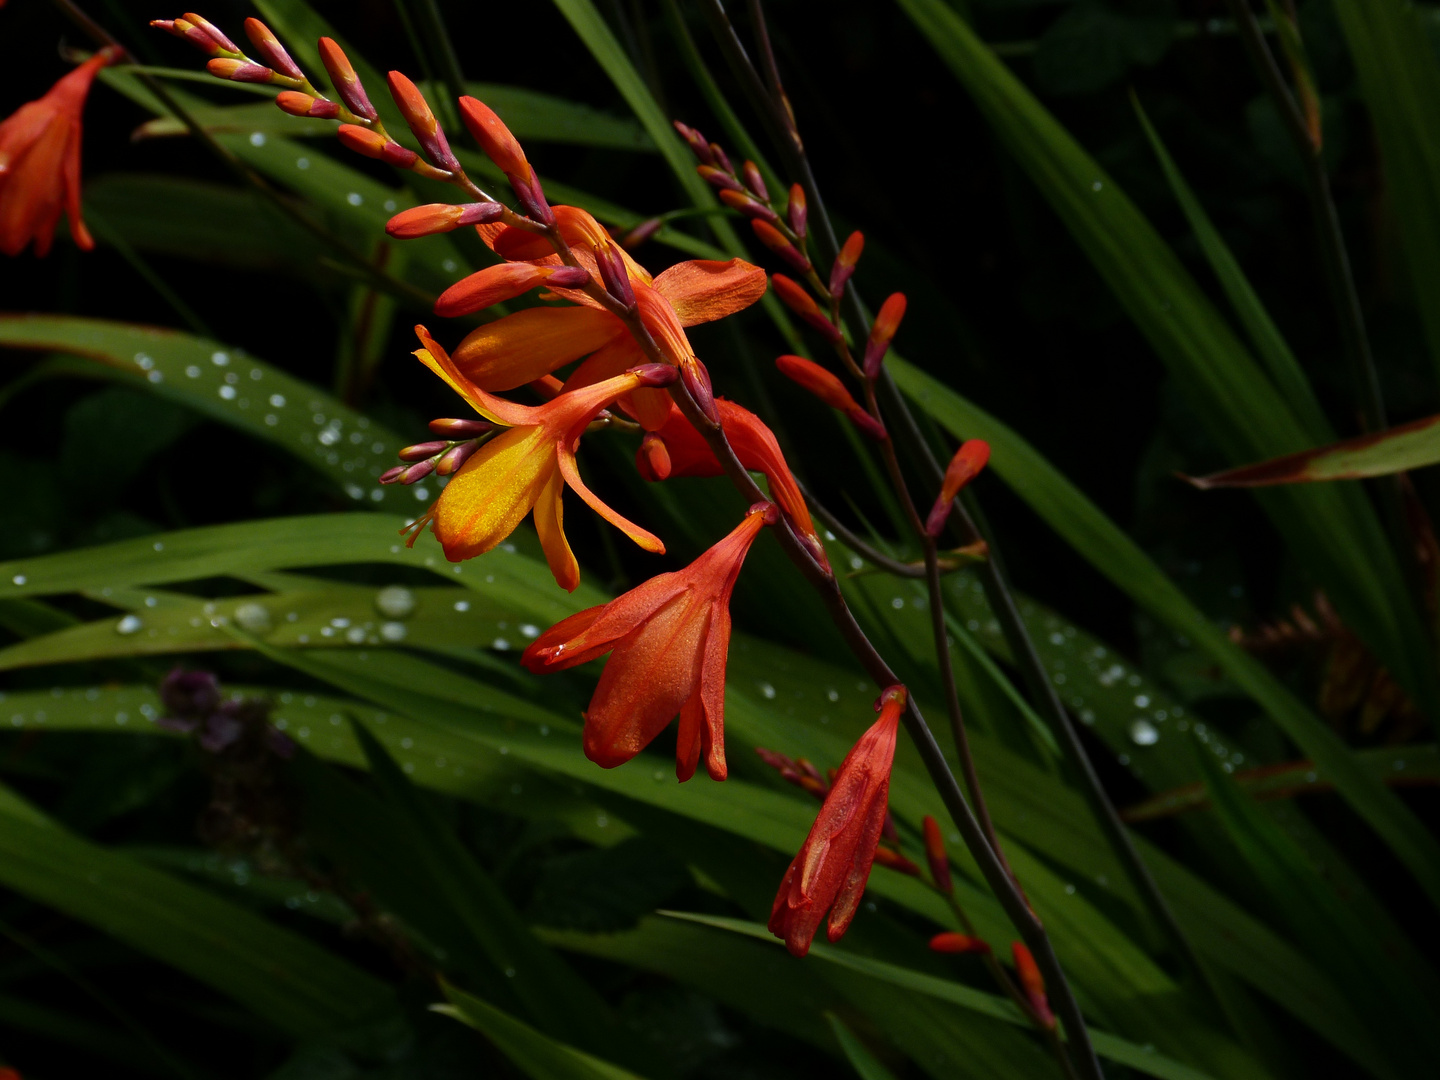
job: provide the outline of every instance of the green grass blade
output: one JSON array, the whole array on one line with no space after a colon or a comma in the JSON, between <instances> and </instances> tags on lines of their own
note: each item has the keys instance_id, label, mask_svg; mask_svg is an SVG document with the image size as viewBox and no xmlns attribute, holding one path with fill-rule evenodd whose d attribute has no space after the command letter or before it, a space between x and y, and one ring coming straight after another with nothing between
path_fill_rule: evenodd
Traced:
<instances>
[{"instance_id":1,"label":"green grass blade","mask_svg":"<svg viewBox=\"0 0 1440 1080\"><path fill-rule=\"evenodd\" d=\"M1191 483L1202 489L1221 487L1249 487L1355 479L1389 475L1440 463L1440 416L1432 416L1373 435L1367 435L1281 458L1242 467L1206 477L1191 479Z\"/></svg>"},{"instance_id":2,"label":"green grass blade","mask_svg":"<svg viewBox=\"0 0 1440 1080\"><path fill-rule=\"evenodd\" d=\"M1300 420L1163 240L1125 194L943 0L897 0L969 92L1004 143L1037 186L1182 390L1220 448L1236 463L1305 450L1310 441ZM1362 494L1324 487L1269 492L1257 499L1297 557L1307 564L1350 626L1365 640L1428 715L1440 715L1440 678L1428 645L1428 630L1376 514Z\"/></svg>"},{"instance_id":3,"label":"green grass blade","mask_svg":"<svg viewBox=\"0 0 1440 1080\"><path fill-rule=\"evenodd\" d=\"M845 967L881 982L949 1002L970 1011L1019 1026L1029 1024L1017 1008L1006 998L974 989L969 986L849 952L841 948L817 943L812 946L810 956L823 962ZM1096 1050L1101 1056L1162 1080L1213 1080L1209 1074L1178 1062L1169 1060L1151 1050L1093 1028L1090 1034ZM763 925L725 917L665 911L670 916L780 945Z\"/></svg>"},{"instance_id":4,"label":"green grass blade","mask_svg":"<svg viewBox=\"0 0 1440 1080\"><path fill-rule=\"evenodd\" d=\"M1294 409L1308 437L1318 443L1334 440L1334 431L1319 404L1311 384L1238 263L1207 215L1145 113L1138 96L1131 92L1132 104L1151 147L1209 265L1275 386Z\"/></svg>"},{"instance_id":5,"label":"green grass blade","mask_svg":"<svg viewBox=\"0 0 1440 1080\"><path fill-rule=\"evenodd\" d=\"M1424 8L1401 0L1334 0L1333 6L1348 45L1379 144L1387 199L1390 203L1433 361L1440 378L1440 309L1432 300L1440 289L1440 71Z\"/></svg>"},{"instance_id":6,"label":"green grass blade","mask_svg":"<svg viewBox=\"0 0 1440 1080\"><path fill-rule=\"evenodd\" d=\"M825 1016L838 1043L857 1075L863 1080L895 1080L894 1074L868 1050L836 1014L827 1011Z\"/></svg>"},{"instance_id":7,"label":"green grass blade","mask_svg":"<svg viewBox=\"0 0 1440 1080\"><path fill-rule=\"evenodd\" d=\"M452 1017L476 1029L494 1044L521 1072L535 1080L639 1080L638 1076L608 1061L594 1057L537 1030L484 1001L445 983L443 988L450 1004L431 1006L435 1011Z\"/></svg>"},{"instance_id":8,"label":"green grass blade","mask_svg":"<svg viewBox=\"0 0 1440 1080\"><path fill-rule=\"evenodd\" d=\"M1257 661L1240 650L1197 609L1140 548L1026 442L998 420L909 364L894 363L891 368L902 389L956 438L985 438L993 448L989 466L1044 520L1077 551L1144 610L1189 639L1262 707L1303 753L1326 771L1350 806L1385 840L1436 904L1440 906L1440 845L1397 796L1368 773L1329 727L1304 706Z\"/></svg>"},{"instance_id":9,"label":"green grass blade","mask_svg":"<svg viewBox=\"0 0 1440 1080\"><path fill-rule=\"evenodd\" d=\"M43 818L6 789L0 789L0 884L94 927L220 991L290 1035L305 1036L356 1028L397 1007L388 986L302 937L199 888L74 835Z\"/></svg>"}]
</instances>

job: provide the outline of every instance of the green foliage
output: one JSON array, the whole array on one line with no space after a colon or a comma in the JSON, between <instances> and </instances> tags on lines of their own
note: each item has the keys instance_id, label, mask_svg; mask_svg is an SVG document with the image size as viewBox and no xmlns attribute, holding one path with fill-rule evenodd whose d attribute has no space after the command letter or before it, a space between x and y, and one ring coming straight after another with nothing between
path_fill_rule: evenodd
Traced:
<instances>
[{"instance_id":1,"label":"green foliage","mask_svg":"<svg viewBox=\"0 0 1440 1080\"><path fill-rule=\"evenodd\" d=\"M516 661L543 629L692 558L730 528L743 505L718 479L636 480L637 433L616 424L584 434L586 482L668 542L664 559L634 551L565 496L585 581L571 594L557 589L529 525L480 558L452 565L427 531L410 547L401 532L443 489L443 478L383 487L376 478L432 416L464 412L409 356L416 320L452 344L477 324L433 317L434 295L496 258L468 229L401 244L384 233L390 215L454 190L337 150L330 128L175 68L147 67L230 160L214 169L137 67L115 66L91 105L85 204L122 301L111 304L66 244L0 303L6 488L0 504L0 1019L24 1073L403 1080L482 1074L564 1080L854 1074L866 1080L1061 1076L1050 1048L981 958L929 950L938 930L976 933L1006 967L1016 934L908 739L897 747L888 799L897 850L923 867L922 820L940 821L955 889L877 865L848 934L795 960L765 928L777 886L820 804L754 755L759 747L833 771L872 719L876 686L778 547L762 535L737 583L724 703L729 779L675 783L669 732L615 770L589 762L581 735L600 663L541 678ZM770 372L771 357L817 344L772 294L751 314L690 330L720 392L765 416L806 487L866 542L823 535L846 605L931 720L952 770L962 759L945 726L948 668L1000 847L1054 946L1107 1076L1173 1079L1420 1075L1439 1052L1440 981L1422 931L1440 900L1440 850L1429 822L1440 763L1429 728L1440 709L1426 517L1438 508L1433 474L1406 479L1396 502L1354 482L1202 496L1175 479L1258 461L1287 480L1379 475L1435 463L1432 420L1357 443L1321 276L1311 267L1309 221L1285 216L1305 181L1272 98L1214 82L1250 79L1231 24L1169 0L900 0L895 10L843 4L824 27L781 4L769 12L774 48L802 139L768 144L716 5L667 2L665 11L565 0L517 16L417 1L338 28L302 0L257 0L256 9L321 86L318 36L340 39L392 134L420 148L382 87L393 65L439 103L449 77L492 106L527 148L551 202L583 206L618 234L660 214L667 224L634 256L654 272L680 257L747 259L783 269L701 177L671 117L699 124L738 160L752 156L781 208L801 141L815 169L807 248L823 277L825 230L864 229L857 311L901 289L911 306L888 366L937 460L973 437L992 447L971 511L1016 582L1016 618L1129 825L1140 858L1205 970L1187 967L1095 816L979 566L948 570L936 592L885 565L922 558L872 446ZM1314 0L1268 39L1323 102L1325 150L1387 400L1400 421L1435 412L1437 381L1408 358L1440 351L1440 315L1423 301L1440 274L1434 13L1394 0ZM191 731L160 683L175 665L219 674L226 701ZM437 108L467 174L508 199L504 177L453 122ZM137 139L124 153L95 140L94 110L109 106ZM747 56L764 63L749 12L728 8ZM239 741L209 741L213 717L246 716ZM885 78L869 78L875 52L910 58ZM1085 370L1050 360L1073 337ZM948 665L935 656L932 614L947 632Z\"/></svg>"}]
</instances>

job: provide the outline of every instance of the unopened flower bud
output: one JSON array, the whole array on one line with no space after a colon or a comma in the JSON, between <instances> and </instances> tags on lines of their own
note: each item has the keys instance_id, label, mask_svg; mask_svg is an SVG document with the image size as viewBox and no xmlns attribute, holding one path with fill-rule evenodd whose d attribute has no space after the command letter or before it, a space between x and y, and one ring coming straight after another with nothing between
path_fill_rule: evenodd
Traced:
<instances>
[{"instance_id":1,"label":"unopened flower bud","mask_svg":"<svg viewBox=\"0 0 1440 1080\"><path fill-rule=\"evenodd\" d=\"M639 377L640 385L646 387L665 387L674 383L678 376L677 369L668 364L656 363L650 363L631 368L628 372Z\"/></svg>"},{"instance_id":2,"label":"unopened flower bud","mask_svg":"<svg viewBox=\"0 0 1440 1080\"><path fill-rule=\"evenodd\" d=\"M386 76L391 95L410 129L420 143L426 155L435 166L448 172L457 173L462 169L449 146L446 136L421 92L409 78L399 71L392 71Z\"/></svg>"},{"instance_id":3,"label":"unopened flower bud","mask_svg":"<svg viewBox=\"0 0 1440 1080\"><path fill-rule=\"evenodd\" d=\"M791 241L767 221L752 218L751 227L764 245L779 256L793 269L798 273L803 274L810 270L811 264L807 256L793 245Z\"/></svg>"},{"instance_id":4,"label":"unopened flower bud","mask_svg":"<svg viewBox=\"0 0 1440 1080\"><path fill-rule=\"evenodd\" d=\"M431 457L445 450L450 445L448 441L430 441L424 443L416 444L402 448L398 453L400 460L408 462L413 462Z\"/></svg>"},{"instance_id":5,"label":"unopened flower bud","mask_svg":"<svg viewBox=\"0 0 1440 1080\"><path fill-rule=\"evenodd\" d=\"M708 143L700 132L679 121L674 121L673 125L690 149L703 165L713 165L715 160Z\"/></svg>"},{"instance_id":6,"label":"unopened flower bud","mask_svg":"<svg viewBox=\"0 0 1440 1080\"><path fill-rule=\"evenodd\" d=\"M409 485L424 479L436 470L436 462L431 458L419 462L404 469L398 479L402 484Z\"/></svg>"},{"instance_id":7,"label":"unopened flower bud","mask_svg":"<svg viewBox=\"0 0 1440 1080\"><path fill-rule=\"evenodd\" d=\"M238 56L238 50L225 48L220 41L208 34L204 29L185 19L181 18L173 20L151 20L150 25L188 42L201 51L212 57L219 57L223 55Z\"/></svg>"},{"instance_id":8,"label":"unopened flower bud","mask_svg":"<svg viewBox=\"0 0 1440 1080\"><path fill-rule=\"evenodd\" d=\"M714 400L713 387L706 367L698 358L690 357L683 361L680 371L680 377L687 391L703 415L714 424L720 424L718 412Z\"/></svg>"},{"instance_id":9,"label":"unopened flower bud","mask_svg":"<svg viewBox=\"0 0 1440 1080\"><path fill-rule=\"evenodd\" d=\"M868 338L863 363L863 369L868 380L877 378L885 355L905 313L907 301L903 293L893 293L882 305Z\"/></svg>"},{"instance_id":10,"label":"unopened flower bud","mask_svg":"<svg viewBox=\"0 0 1440 1080\"><path fill-rule=\"evenodd\" d=\"M663 220L659 217L653 217L642 222L624 234L618 241L622 247L628 250L633 250L651 238L663 226Z\"/></svg>"},{"instance_id":11,"label":"unopened flower bud","mask_svg":"<svg viewBox=\"0 0 1440 1080\"><path fill-rule=\"evenodd\" d=\"M395 466L382 473L378 478L378 482L383 485L388 485L397 482L405 471L406 466Z\"/></svg>"},{"instance_id":12,"label":"unopened flower bud","mask_svg":"<svg viewBox=\"0 0 1440 1080\"><path fill-rule=\"evenodd\" d=\"M454 439L475 438L494 430L495 424L482 420L441 418L430 421L428 426L432 433Z\"/></svg>"},{"instance_id":13,"label":"unopened flower bud","mask_svg":"<svg viewBox=\"0 0 1440 1080\"><path fill-rule=\"evenodd\" d=\"M244 25L247 36L261 58L274 69L287 77L297 80L302 80L306 77L284 47L266 25L259 20L252 17L246 19Z\"/></svg>"},{"instance_id":14,"label":"unopened flower bud","mask_svg":"<svg viewBox=\"0 0 1440 1080\"><path fill-rule=\"evenodd\" d=\"M773 224L778 222L778 217L768 206L743 192L727 189L718 192L720 199L726 206L736 210L750 218L762 220Z\"/></svg>"},{"instance_id":15,"label":"unopened flower bud","mask_svg":"<svg viewBox=\"0 0 1440 1080\"><path fill-rule=\"evenodd\" d=\"M956 452L948 466L943 478L940 493L926 521L926 532L932 537L938 537L943 530L954 500L959 491L979 474L988 461L990 453L989 443L974 438L965 442Z\"/></svg>"},{"instance_id":16,"label":"unopened flower bud","mask_svg":"<svg viewBox=\"0 0 1440 1080\"><path fill-rule=\"evenodd\" d=\"M378 114L369 99L363 85L345 53L333 39L324 36L318 40L318 51L336 92L350 112L359 117L372 122L378 119Z\"/></svg>"},{"instance_id":17,"label":"unopened flower bud","mask_svg":"<svg viewBox=\"0 0 1440 1080\"><path fill-rule=\"evenodd\" d=\"M206 66L209 73L216 77L231 81L261 83L270 83L276 74L270 68L245 60L225 58L216 58L208 61Z\"/></svg>"},{"instance_id":18,"label":"unopened flower bud","mask_svg":"<svg viewBox=\"0 0 1440 1080\"><path fill-rule=\"evenodd\" d=\"M519 296L538 285L549 284L559 287L580 287L590 279L584 268L538 266L527 262L506 262L487 267L469 275L443 292L434 305L435 313L443 317L456 317L472 313Z\"/></svg>"},{"instance_id":19,"label":"unopened flower bud","mask_svg":"<svg viewBox=\"0 0 1440 1080\"><path fill-rule=\"evenodd\" d=\"M389 140L377 133L357 125L343 124L338 129L337 134L342 144L361 155L383 161L396 167L408 169L418 160L418 155L397 143Z\"/></svg>"},{"instance_id":20,"label":"unopened flower bud","mask_svg":"<svg viewBox=\"0 0 1440 1080\"><path fill-rule=\"evenodd\" d=\"M1048 1003L1044 980L1030 951L1022 942L1012 942L1012 953L1018 978L1028 1001L1041 1023L1048 1028L1055 1027L1056 1019Z\"/></svg>"},{"instance_id":21,"label":"unopened flower bud","mask_svg":"<svg viewBox=\"0 0 1440 1080\"><path fill-rule=\"evenodd\" d=\"M602 284L611 297L628 309L637 303L624 258L613 244L606 243L595 247L594 253Z\"/></svg>"},{"instance_id":22,"label":"unopened flower bud","mask_svg":"<svg viewBox=\"0 0 1440 1080\"><path fill-rule=\"evenodd\" d=\"M754 162L747 160L742 166L741 175L747 188L761 201L768 202L769 198L768 191L758 168Z\"/></svg>"},{"instance_id":23,"label":"unopened flower bud","mask_svg":"<svg viewBox=\"0 0 1440 1080\"><path fill-rule=\"evenodd\" d=\"M900 853L890 848L883 846L878 846L875 850L874 862L885 867L910 876L919 877L921 872L920 867Z\"/></svg>"},{"instance_id":24,"label":"unopened flower bud","mask_svg":"<svg viewBox=\"0 0 1440 1080\"><path fill-rule=\"evenodd\" d=\"M842 340L841 332L820 309L808 292L792 279L780 274L772 274L772 282L775 292L789 308L833 343L837 343Z\"/></svg>"},{"instance_id":25,"label":"unopened flower bud","mask_svg":"<svg viewBox=\"0 0 1440 1080\"><path fill-rule=\"evenodd\" d=\"M742 185L732 176L728 172L712 166L701 165L697 167L698 174L707 182L718 189L739 192L743 191Z\"/></svg>"},{"instance_id":26,"label":"unopened flower bud","mask_svg":"<svg viewBox=\"0 0 1440 1080\"><path fill-rule=\"evenodd\" d=\"M712 156L713 156L716 166L725 172L733 175L735 171L728 157L718 143L711 143L709 147Z\"/></svg>"},{"instance_id":27,"label":"unopened flower bud","mask_svg":"<svg viewBox=\"0 0 1440 1080\"><path fill-rule=\"evenodd\" d=\"M283 111L293 116L327 119L337 119L339 115L339 104L323 98L319 98L300 92L287 90L278 94L275 100L276 105Z\"/></svg>"},{"instance_id":28,"label":"unopened flower bud","mask_svg":"<svg viewBox=\"0 0 1440 1080\"><path fill-rule=\"evenodd\" d=\"M939 824L933 816L925 814L922 824L923 835L929 867L933 881L940 890L948 895L953 893L953 884L948 857Z\"/></svg>"},{"instance_id":29,"label":"unopened flower bud","mask_svg":"<svg viewBox=\"0 0 1440 1080\"><path fill-rule=\"evenodd\" d=\"M225 50L236 55L243 55L240 49L217 27L201 16L192 12L186 12L182 17L184 21L192 24L208 35Z\"/></svg>"},{"instance_id":30,"label":"unopened flower bud","mask_svg":"<svg viewBox=\"0 0 1440 1080\"><path fill-rule=\"evenodd\" d=\"M470 440L454 446L440 457L436 464L436 473L441 476L448 476L458 470L481 446L478 440Z\"/></svg>"},{"instance_id":31,"label":"unopened flower bud","mask_svg":"<svg viewBox=\"0 0 1440 1080\"><path fill-rule=\"evenodd\" d=\"M643 478L650 482L663 481L669 477L671 470L671 462L668 449L662 438L656 432L647 432L637 452L636 461L637 470Z\"/></svg>"},{"instance_id":32,"label":"unopened flower bud","mask_svg":"<svg viewBox=\"0 0 1440 1080\"><path fill-rule=\"evenodd\" d=\"M935 952L950 954L979 953L985 954L992 951L990 945L980 938L956 932L943 932L933 936L928 946Z\"/></svg>"},{"instance_id":33,"label":"unopened flower bud","mask_svg":"<svg viewBox=\"0 0 1440 1080\"><path fill-rule=\"evenodd\" d=\"M819 398L828 405L844 413L867 434L877 439L884 439L886 435L884 427L858 404L839 378L828 370L805 358L787 354L777 358L776 364L781 373Z\"/></svg>"},{"instance_id":34,"label":"unopened flower bud","mask_svg":"<svg viewBox=\"0 0 1440 1080\"><path fill-rule=\"evenodd\" d=\"M789 192L787 211L787 217L792 231L798 236L803 238L806 234L808 214L808 204L804 189L799 183L792 185Z\"/></svg>"},{"instance_id":35,"label":"unopened flower bud","mask_svg":"<svg viewBox=\"0 0 1440 1080\"><path fill-rule=\"evenodd\" d=\"M833 297L838 298L843 294L845 287L853 273L864 246L864 238L862 232L854 231L847 239L840 251L832 268L829 284L829 291Z\"/></svg>"},{"instance_id":36,"label":"unopened flower bud","mask_svg":"<svg viewBox=\"0 0 1440 1080\"><path fill-rule=\"evenodd\" d=\"M503 121L487 105L472 97L467 96L459 98L459 106L463 122L487 155L508 176L518 176L528 180L532 171L520 145Z\"/></svg>"},{"instance_id":37,"label":"unopened flower bud","mask_svg":"<svg viewBox=\"0 0 1440 1080\"><path fill-rule=\"evenodd\" d=\"M505 209L501 203L482 202L478 203L456 205L448 204L428 204L412 208L397 214L387 222L386 232L394 238L409 239L451 231L461 226L493 222L502 217Z\"/></svg>"}]
</instances>

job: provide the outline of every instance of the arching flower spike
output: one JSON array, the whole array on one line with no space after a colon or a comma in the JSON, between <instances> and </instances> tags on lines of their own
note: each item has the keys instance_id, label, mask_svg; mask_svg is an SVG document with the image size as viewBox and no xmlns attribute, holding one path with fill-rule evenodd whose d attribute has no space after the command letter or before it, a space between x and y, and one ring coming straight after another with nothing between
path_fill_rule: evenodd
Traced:
<instances>
[{"instance_id":1,"label":"arching flower spike","mask_svg":"<svg viewBox=\"0 0 1440 1080\"><path fill-rule=\"evenodd\" d=\"M844 934L855 914L866 885L887 814L888 791L900 717L908 703L906 687L895 684L881 694L879 719L856 743L840 767L810 833L783 878L767 928L785 941L791 954L805 956L822 919L829 913L827 936L832 943Z\"/></svg>"},{"instance_id":2,"label":"arching flower spike","mask_svg":"<svg viewBox=\"0 0 1440 1080\"><path fill-rule=\"evenodd\" d=\"M653 363L532 408L498 398L471 384L422 325L415 328L423 347L414 354L489 421L510 429L491 439L458 470L433 506L411 526L416 533L428 523L451 561L461 561L487 552L507 538L533 508L537 532L556 582L571 592L579 583L579 567L564 535L561 496L568 484L596 511L649 552L664 553L662 541L603 503L581 480L573 452L588 423L619 397L642 387L664 386L676 378L673 369Z\"/></svg>"},{"instance_id":3,"label":"arching flower spike","mask_svg":"<svg viewBox=\"0 0 1440 1080\"><path fill-rule=\"evenodd\" d=\"M710 778L723 781L727 774L723 736L724 683L730 633L729 600L746 554L762 526L776 521L776 508L767 502L754 505L738 527L683 570L657 576L607 604L581 611L550 628L526 649L521 663L535 674L567 669L611 652L585 717L583 744L587 757L604 768L615 767L633 758L679 714L676 772L681 782L691 778L702 755Z\"/></svg>"}]
</instances>

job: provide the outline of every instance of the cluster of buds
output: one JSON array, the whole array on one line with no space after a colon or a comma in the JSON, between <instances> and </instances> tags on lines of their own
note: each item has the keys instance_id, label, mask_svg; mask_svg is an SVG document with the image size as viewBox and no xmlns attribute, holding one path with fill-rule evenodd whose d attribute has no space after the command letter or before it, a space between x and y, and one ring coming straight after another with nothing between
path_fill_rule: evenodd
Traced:
<instances>
[{"instance_id":1,"label":"cluster of buds","mask_svg":"<svg viewBox=\"0 0 1440 1080\"><path fill-rule=\"evenodd\" d=\"M462 467L497 429L495 425L487 421L462 419L435 419L428 424L432 433L450 437L407 446L399 451L398 457L406 464L391 468L379 477L379 483L411 485L431 475L450 476Z\"/></svg>"},{"instance_id":2,"label":"cluster of buds","mask_svg":"<svg viewBox=\"0 0 1440 1080\"><path fill-rule=\"evenodd\" d=\"M428 161L395 140L387 131L356 70L340 46L328 37L319 39L318 51L338 101L318 90L265 23L252 17L245 20L245 33L258 57L248 56L218 28L197 14L187 13L175 20L155 20L150 24L188 42L210 57L206 69L214 76L231 81L268 85L280 89L275 105L290 115L339 122L338 138L349 150L432 179L468 183L442 129L416 86L400 72L390 72L387 81L391 95Z\"/></svg>"}]
</instances>

